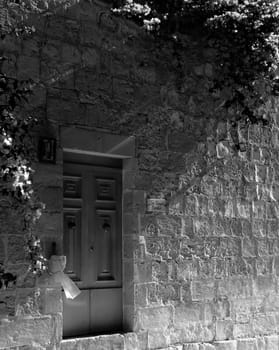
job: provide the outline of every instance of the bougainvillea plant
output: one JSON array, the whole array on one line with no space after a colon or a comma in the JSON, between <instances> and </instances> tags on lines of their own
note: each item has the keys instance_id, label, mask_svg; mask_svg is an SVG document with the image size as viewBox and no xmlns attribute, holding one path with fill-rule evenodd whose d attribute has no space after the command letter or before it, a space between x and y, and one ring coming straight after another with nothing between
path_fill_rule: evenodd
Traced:
<instances>
[{"instance_id":1,"label":"bougainvillea plant","mask_svg":"<svg viewBox=\"0 0 279 350\"><path fill-rule=\"evenodd\" d=\"M21 229L25 235L26 244L24 248L26 252L29 262L29 270L35 274L39 274L46 269L47 262L43 255L40 240L35 233L35 224L41 215L44 205L38 200L33 189L32 178L33 171L31 165L35 159L34 146L32 138L32 129L37 121L35 116L26 114L24 110L24 104L28 103L28 99L35 85L33 81L29 80L20 80L15 77L8 76L3 69L4 62L10 58L0 53L0 195L8 200L11 206L19 210L24 217L25 226ZM7 36L12 35L21 36L30 35L36 30L29 19L33 14L40 15L50 15L56 10L61 8L66 8L77 2L76 0L62 0L40 1L28 0L24 1L10 0L5 0L0 3L0 40L4 40Z\"/></svg>"},{"instance_id":2,"label":"bougainvillea plant","mask_svg":"<svg viewBox=\"0 0 279 350\"><path fill-rule=\"evenodd\" d=\"M21 231L25 234L26 245L22 248L26 250L27 257L30 263L29 270L35 274L39 274L46 269L46 260L43 255L40 240L35 233L35 225L41 214L44 206L36 196L33 188L32 177L33 171L31 165L35 159L34 144L32 137L32 129L37 122L36 117L26 113L24 105L28 103L28 98L36 86L32 80L20 80L16 77L7 75L4 68L4 64L9 60L9 56L0 51L0 196L9 202L11 209L17 210L24 218L24 226ZM58 9L65 8L72 5L78 1L74 0L57 0L43 1L27 0L23 1L13 0L4 0L0 2L0 41L12 35L21 36L31 35L36 30L32 24L32 15L49 15Z\"/></svg>"},{"instance_id":3,"label":"bougainvillea plant","mask_svg":"<svg viewBox=\"0 0 279 350\"><path fill-rule=\"evenodd\" d=\"M123 15L135 21L159 39L167 39L176 42L183 41L185 37L193 35L207 38L208 44L216 52L213 63L216 74L214 84L211 91L213 95L225 89L230 91L223 107L228 110L232 122L240 119L249 122L268 122L264 106L270 96L278 94L279 73L278 69L279 61L278 49L279 41L279 0L167 0L163 1L157 0L147 0L141 3L134 0L116 1L112 12L117 15Z\"/></svg>"},{"instance_id":4,"label":"bougainvillea plant","mask_svg":"<svg viewBox=\"0 0 279 350\"><path fill-rule=\"evenodd\" d=\"M0 71L0 175L0 195L10 203L11 209L19 210L20 214L24 216L24 226L22 230L26 238L26 252L30 262L30 270L35 273L45 268L45 261L37 238L34 233L34 225L40 216L43 205L36 197L32 185L32 171L31 164L35 158L33 142L31 134L33 126L37 123L35 117L22 112L23 105L28 102L28 97L31 92L31 86L32 82L27 80L19 80L13 77L9 77L4 73ZM1 57L2 61L6 58Z\"/></svg>"}]
</instances>

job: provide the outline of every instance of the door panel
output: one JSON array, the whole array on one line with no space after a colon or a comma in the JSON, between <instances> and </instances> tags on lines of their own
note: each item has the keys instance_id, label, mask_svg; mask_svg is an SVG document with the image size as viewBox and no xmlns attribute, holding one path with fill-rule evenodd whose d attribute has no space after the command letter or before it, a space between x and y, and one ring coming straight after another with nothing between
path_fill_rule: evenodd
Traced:
<instances>
[{"instance_id":1,"label":"door panel","mask_svg":"<svg viewBox=\"0 0 279 350\"><path fill-rule=\"evenodd\" d=\"M100 209L96 211L96 258L96 279L94 285L95 287L100 288L108 286L114 287L121 286L121 266L119 266L118 261L121 260L121 241L118 240L117 231L117 219L116 221L117 214L116 210Z\"/></svg>"},{"instance_id":2,"label":"door panel","mask_svg":"<svg viewBox=\"0 0 279 350\"><path fill-rule=\"evenodd\" d=\"M63 242L64 254L67 258L67 261L65 271L74 281L81 281L81 208L65 208L64 213L64 233Z\"/></svg>"},{"instance_id":3,"label":"door panel","mask_svg":"<svg viewBox=\"0 0 279 350\"><path fill-rule=\"evenodd\" d=\"M121 330L122 324L122 288L108 288L104 289L91 289L91 308L90 313L95 316L92 318L92 322L91 327L97 333L108 332L118 331Z\"/></svg>"},{"instance_id":4,"label":"door panel","mask_svg":"<svg viewBox=\"0 0 279 350\"><path fill-rule=\"evenodd\" d=\"M90 334L90 310L88 306L90 303L90 290L82 290L82 292L73 300L68 299L67 300L63 292L63 337L68 337L76 335L85 335Z\"/></svg>"},{"instance_id":5,"label":"door panel","mask_svg":"<svg viewBox=\"0 0 279 350\"><path fill-rule=\"evenodd\" d=\"M107 159L105 167L88 163L88 161L81 163L73 163L68 157L64 164L64 235L63 239L64 253L67 257L66 273L71 277L82 291L81 295L73 300L64 300L64 322L63 327L64 336L74 336L115 331L121 331L122 325L122 247L121 208L122 180L121 169L107 167Z\"/></svg>"}]
</instances>

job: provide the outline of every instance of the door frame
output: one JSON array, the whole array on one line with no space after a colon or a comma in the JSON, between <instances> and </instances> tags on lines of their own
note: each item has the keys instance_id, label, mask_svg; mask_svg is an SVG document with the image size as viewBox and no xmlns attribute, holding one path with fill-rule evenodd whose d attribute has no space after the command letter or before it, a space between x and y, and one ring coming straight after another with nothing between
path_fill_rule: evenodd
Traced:
<instances>
[{"instance_id":1,"label":"door frame","mask_svg":"<svg viewBox=\"0 0 279 350\"><path fill-rule=\"evenodd\" d=\"M135 157L135 136L123 136L101 132L87 128L71 127L60 127L60 133L58 163L60 159L63 169L63 153L68 152L80 154L122 159L122 257L122 296L123 318L123 331L128 332L133 331L135 327L135 322L134 313L135 309L134 302L134 254L135 245L133 244L134 238L134 232L139 230L138 220L131 219L135 217L133 204L129 205L131 197L137 199L140 191L134 190L134 184L135 174L137 170L137 161ZM63 226L61 235L63 236Z\"/></svg>"}]
</instances>

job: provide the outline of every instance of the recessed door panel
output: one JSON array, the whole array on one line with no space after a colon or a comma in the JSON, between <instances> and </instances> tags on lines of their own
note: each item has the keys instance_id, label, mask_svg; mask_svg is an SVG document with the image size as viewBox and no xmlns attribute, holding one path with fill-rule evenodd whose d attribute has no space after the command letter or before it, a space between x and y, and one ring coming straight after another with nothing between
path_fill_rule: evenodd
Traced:
<instances>
[{"instance_id":1,"label":"recessed door panel","mask_svg":"<svg viewBox=\"0 0 279 350\"><path fill-rule=\"evenodd\" d=\"M122 324L122 288L107 288L103 289L91 289L91 302L90 306L91 308L90 313L95 316L92 318L92 322L91 326L95 331L97 333L101 333L105 331L109 333L112 332L121 330Z\"/></svg>"},{"instance_id":2,"label":"recessed door panel","mask_svg":"<svg viewBox=\"0 0 279 350\"><path fill-rule=\"evenodd\" d=\"M64 211L64 240L63 238L64 255L66 255L67 259L66 267L64 272L68 274L74 281L81 281L81 208L65 208Z\"/></svg>"},{"instance_id":3,"label":"recessed door panel","mask_svg":"<svg viewBox=\"0 0 279 350\"><path fill-rule=\"evenodd\" d=\"M86 335L90 333L90 310L88 306L90 305L90 290L82 290L82 292L73 300L68 299L67 300L63 292L63 336L68 337L76 335Z\"/></svg>"},{"instance_id":4,"label":"recessed door panel","mask_svg":"<svg viewBox=\"0 0 279 350\"><path fill-rule=\"evenodd\" d=\"M99 161L97 166L88 162L72 163L68 155L64 167L64 253L67 257L66 273L71 277L82 291L81 295L73 300L64 300L64 336L76 336L88 334L104 333L114 331L121 331L122 325L122 263L121 208L122 180L121 169L107 166L101 167Z\"/></svg>"}]
</instances>

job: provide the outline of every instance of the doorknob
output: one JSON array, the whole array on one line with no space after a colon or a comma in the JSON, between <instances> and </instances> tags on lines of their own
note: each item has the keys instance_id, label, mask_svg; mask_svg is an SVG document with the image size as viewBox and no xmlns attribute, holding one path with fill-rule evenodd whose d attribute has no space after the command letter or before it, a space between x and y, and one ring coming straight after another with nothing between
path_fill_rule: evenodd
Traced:
<instances>
[{"instance_id":1,"label":"doorknob","mask_svg":"<svg viewBox=\"0 0 279 350\"><path fill-rule=\"evenodd\" d=\"M94 247L95 246L91 245L89 250L91 251L89 252L93 252L94 251Z\"/></svg>"}]
</instances>

